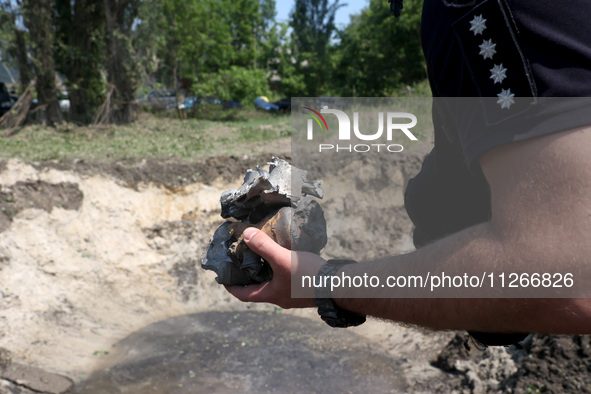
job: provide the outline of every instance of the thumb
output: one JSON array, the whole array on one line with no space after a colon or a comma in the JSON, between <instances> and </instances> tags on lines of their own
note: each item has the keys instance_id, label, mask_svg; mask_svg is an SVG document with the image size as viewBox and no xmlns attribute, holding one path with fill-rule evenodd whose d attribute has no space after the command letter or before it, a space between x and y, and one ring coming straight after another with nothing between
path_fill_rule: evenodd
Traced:
<instances>
[{"instance_id":1,"label":"thumb","mask_svg":"<svg viewBox=\"0 0 591 394\"><path fill-rule=\"evenodd\" d=\"M253 227L249 227L243 231L243 238L247 246L253 251L267 261L273 266L277 265L277 262L290 261L285 259L291 259L291 254L289 250L279 245L264 232Z\"/></svg>"}]
</instances>

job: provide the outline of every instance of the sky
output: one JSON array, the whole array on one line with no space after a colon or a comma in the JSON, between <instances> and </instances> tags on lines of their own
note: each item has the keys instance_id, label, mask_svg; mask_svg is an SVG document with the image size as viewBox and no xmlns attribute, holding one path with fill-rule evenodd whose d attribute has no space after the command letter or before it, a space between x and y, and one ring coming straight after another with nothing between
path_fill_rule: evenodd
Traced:
<instances>
[{"instance_id":1,"label":"sky","mask_svg":"<svg viewBox=\"0 0 591 394\"><path fill-rule=\"evenodd\" d=\"M340 3L347 4L339 9L336 14L335 20L337 27L343 27L350 23L349 15L359 13L361 9L368 5L368 0L340 0ZM282 22L287 22L289 18L289 14L294 5L295 0L277 0L276 3L277 17L277 21Z\"/></svg>"}]
</instances>

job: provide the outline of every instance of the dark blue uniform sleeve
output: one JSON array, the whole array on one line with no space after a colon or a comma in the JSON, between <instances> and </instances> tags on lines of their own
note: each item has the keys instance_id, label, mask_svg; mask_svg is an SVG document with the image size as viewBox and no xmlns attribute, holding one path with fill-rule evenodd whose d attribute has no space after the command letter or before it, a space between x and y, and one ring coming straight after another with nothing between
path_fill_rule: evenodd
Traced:
<instances>
[{"instance_id":1,"label":"dark blue uniform sleeve","mask_svg":"<svg viewBox=\"0 0 591 394\"><path fill-rule=\"evenodd\" d=\"M422 41L436 108L441 120L439 126L451 141L460 144L466 162L472 164L485 152L497 146L573 128L591 123L590 99L591 93L591 2L586 0L560 2L553 0L425 0L423 12Z\"/></svg>"},{"instance_id":2,"label":"dark blue uniform sleeve","mask_svg":"<svg viewBox=\"0 0 591 394\"><path fill-rule=\"evenodd\" d=\"M591 0L424 0L422 24L422 41L433 96L433 121L435 128L435 148L425 160L420 173L408 183L405 195L405 206L415 226L414 244L419 247L467 227L489 220L491 216L490 193L487 182L479 166L478 158L494 147L591 124ZM519 342L526 334L492 334L471 332L472 337L485 345L507 345Z\"/></svg>"}]
</instances>

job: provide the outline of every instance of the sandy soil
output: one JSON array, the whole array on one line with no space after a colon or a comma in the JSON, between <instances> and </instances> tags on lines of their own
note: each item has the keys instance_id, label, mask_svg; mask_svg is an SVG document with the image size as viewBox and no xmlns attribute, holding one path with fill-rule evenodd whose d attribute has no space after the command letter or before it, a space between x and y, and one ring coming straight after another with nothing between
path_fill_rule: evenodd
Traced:
<instances>
[{"instance_id":1,"label":"sandy soil","mask_svg":"<svg viewBox=\"0 0 591 394\"><path fill-rule=\"evenodd\" d=\"M234 300L214 280L215 274L199 267L201 253L219 223L219 198L222 191L238 186L245 170L270 159L271 154L248 157L216 157L196 164L164 159L109 163L62 162L26 164L14 159L0 165L0 393L61 392L71 389L80 392L280 392L272 387L294 391L351 392L435 392L479 393L490 392L588 392L591 388L589 337L536 336L530 349L490 348L484 351L464 349L465 333L435 333L375 320L355 329L331 330L320 324L314 310L281 311L270 305L247 305ZM411 250L411 224L403 209L402 190L409 177L418 170L427 145L415 151L377 165L365 159L359 164L333 163L331 175L323 174L327 197L321 202L328 222L329 241L324 257L374 257ZM359 217L354 234L341 223ZM336 381L347 373L360 379ZM186 348L176 346L184 338L191 338ZM246 361L258 354L266 354L253 364ZM373 212L377 200L386 211ZM277 151L276 155L289 158L289 151ZM317 176L314 163L310 163L310 173ZM292 349L299 349L295 364ZM264 373L274 368L285 373ZM300 365L321 366L307 370ZM312 383L293 385L303 379Z\"/></svg>"}]
</instances>

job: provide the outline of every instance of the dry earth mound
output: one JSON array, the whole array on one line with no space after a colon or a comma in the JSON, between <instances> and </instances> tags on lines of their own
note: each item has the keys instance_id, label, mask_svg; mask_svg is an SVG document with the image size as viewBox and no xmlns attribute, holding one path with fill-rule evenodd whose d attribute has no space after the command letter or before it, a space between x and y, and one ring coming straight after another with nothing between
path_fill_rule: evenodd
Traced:
<instances>
[{"instance_id":1,"label":"dry earth mound","mask_svg":"<svg viewBox=\"0 0 591 394\"><path fill-rule=\"evenodd\" d=\"M0 368L0 392L16 393L81 391L94 392L88 387L103 387L100 378L112 379L119 370L131 373L124 379L116 379L119 392L144 392L153 364L146 363L150 347L162 349L162 360L170 360L173 353L183 351L204 362L218 360L213 348L229 357L238 356L238 364L215 362L216 368L185 371L177 376L184 356L157 364L178 390L191 384L191 372L203 385L186 392L241 392L263 388L275 361L288 369L288 349L301 349L301 361L315 367L317 381L343 373L370 373L367 382L381 382L393 392L517 392L589 390L589 337L536 337L529 353L500 348L462 353L464 336L455 339L455 333L431 333L375 321L349 331L330 330L320 325L314 311L278 311L270 305L246 305L233 300L214 280L215 273L201 270L198 260L214 229L220 224L219 199L222 191L239 186L244 169L269 161L269 157L217 157L196 164L169 160L144 160L110 163L67 162L27 164L14 159L0 164ZM329 239L325 257L378 257L411 249L411 225L402 207L402 190L409 177L418 170L424 150L378 164L365 157L358 165L331 163L325 180L326 198L321 202L327 218ZM187 351L166 343L174 340L177 332L179 341L189 337L199 341L211 340L210 348L190 345ZM245 360L254 353L275 355L266 363L249 365ZM246 335L247 341L239 341L240 330L260 326L264 336ZM221 328L209 337L189 327L207 328L217 321ZM348 344L349 352L339 353L333 344ZM341 223L357 219L354 233ZM312 178L321 170L313 161L309 163ZM367 386L360 385L350 387L350 391L363 392ZM293 390L303 392L310 388L303 382ZM397 370L385 377L388 362ZM388 214L373 209L378 201ZM164 338L161 331L164 326L173 335ZM308 372L293 370L293 376L305 376Z\"/></svg>"}]
</instances>

